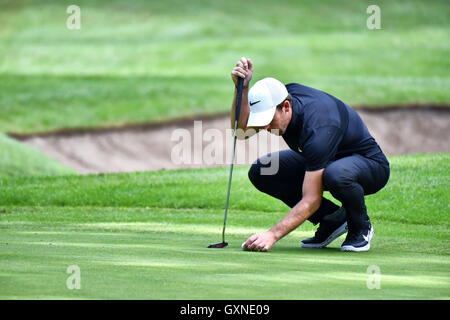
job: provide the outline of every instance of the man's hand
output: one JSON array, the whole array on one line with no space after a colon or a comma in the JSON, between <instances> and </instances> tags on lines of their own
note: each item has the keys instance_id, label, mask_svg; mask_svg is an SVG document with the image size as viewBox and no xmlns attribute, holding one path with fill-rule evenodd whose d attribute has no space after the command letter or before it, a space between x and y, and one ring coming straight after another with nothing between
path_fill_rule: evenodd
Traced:
<instances>
[{"instance_id":1,"label":"man's hand","mask_svg":"<svg viewBox=\"0 0 450 320\"><path fill-rule=\"evenodd\" d=\"M242 247L244 250L255 251L265 251L263 252L270 250L277 241L276 237L275 236L271 231L266 231L268 232L259 233L252 236L244 243L243 243Z\"/></svg>"},{"instance_id":2,"label":"man's hand","mask_svg":"<svg viewBox=\"0 0 450 320\"><path fill-rule=\"evenodd\" d=\"M236 63L236 67L232 70L231 75L233 81L236 87L237 87L239 77L244 79L244 88L248 88L250 82L252 77L253 71L253 64L251 60L244 57L243 57Z\"/></svg>"},{"instance_id":3,"label":"man's hand","mask_svg":"<svg viewBox=\"0 0 450 320\"><path fill-rule=\"evenodd\" d=\"M301 201L297 203L284 218L268 231L263 233L256 234L250 237L242 246L243 250L260 251L268 251L280 239L295 229L313 214L320 207L323 191L322 177L324 169L306 172L303 184L302 194L303 196Z\"/></svg>"}]
</instances>

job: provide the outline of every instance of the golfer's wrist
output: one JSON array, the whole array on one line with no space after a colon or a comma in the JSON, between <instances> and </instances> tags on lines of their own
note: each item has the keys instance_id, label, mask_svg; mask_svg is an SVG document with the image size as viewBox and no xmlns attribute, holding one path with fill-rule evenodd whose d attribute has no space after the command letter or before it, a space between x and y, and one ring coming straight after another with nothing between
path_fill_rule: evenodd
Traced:
<instances>
[{"instance_id":1,"label":"golfer's wrist","mask_svg":"<svg viewBox=\"0 0 450 320\"><path fill-rule=\"evenodd\" d=\"M277 242L279 240L284 236L278 232L272 228L273 229L271 229L267 232L271 233L271 234Z\"/></svg>"}]
</instances>

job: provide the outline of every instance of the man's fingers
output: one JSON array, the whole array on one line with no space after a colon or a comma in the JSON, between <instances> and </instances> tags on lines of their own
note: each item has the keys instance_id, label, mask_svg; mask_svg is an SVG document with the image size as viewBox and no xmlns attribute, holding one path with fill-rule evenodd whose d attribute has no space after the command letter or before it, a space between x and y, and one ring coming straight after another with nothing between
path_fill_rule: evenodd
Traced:
<instances>
[{"instance_id":1,"label":"man's fingers","mask_svg":"<svg viewBox=\"0 0 450 320\"><path fill-rule=\"evenodd\" d=\"M247 59L248 67L249 70L252 70L253 68L253 61L252 63L251 59Z\"/></svg>"},{"instance_id":2,"label":"man's fingers","mask_svg":"<svg viewBox=\"0 0 450 320\"><path fill-rule=\"evenodd\" d=\"M246 243L247 245L245 246L249 247L259 238L255 235L251 236L247 241Z\"/></svg>"},{"instance_id":3,"label":"man's fingers","mask_svg":"<svg viewBox=\"0 0 450 320\"><path fill-rule=\"evenodd\" d=\"M253 250L254 245L254 241L253 241L247 245L247 249L252 250Z\"/></svg>"},{"instance_id":4,"label":"man's fingers","mask_svg":"<svg viewBox=\"0 0 450 320\"><path fill-rule=\"evenodd\" d=\"M246 79L249 75L249 71L253 72L253 64L250 59L244 58L246 57L241 57L241 58L236 64L236 66L231 73L233 77L234 76L241 77L239 78ZM233 79L235 81L236 81L234 77Z\"/></svg>"},{"instance_id":5,"label":"man's fingers","mask_svg":"<svg viewBox=\"0 0 450 320\"><path fill-rule=\"evenodd\" d=\"M236 67L232 70L235 71L237 71L245 75L249 74L248 73L248 71L240 67Z\"/></svg>"},{"instance_id":6,"label":"man's fingers","mask_svg":"<svg viewBox=\"0 0 450 320\"><path fill-rule=\"evenodd\" d=\"M253 242L258 238L256 237L258 236L254 235L252 236L244 243L243 247L245 248L249 248L250 245L254 243Z\"/></svg>"},{"instance_id":7,"label":"man's fingers","mask_svg":"<svg viewBox=\"0 0 450 320\"><path fill-rule=\"evenodd\" d=\"M243 73L235 70L234 71L233 69L232 74L244 79L245 79L246 76L247 75Z\"/></svg>"},{"instance_id":8,"label":"man's fingers","mask_svg":"<svg viewBox=\"0 0 450 320\"><path fill-rule=\"evenodd\" d=\"M250 250L255 251L259 251L261 247L261 241L259 238L255 240L249 247Z\"/></svg>"},{"instance_id":9,"label":"man's fingers","mask_svg":"<svg viewBox=\"0 0 450 320\"><path fill-rule=\"evenodd\" d=\"M248 240L242 244L242 248L245 250L266 252L266 251L270 250L274 243L273 238L272 240L271 235L268 231L263 233L259 233L252 236L248 238Z\"/></svg>"},{"instance_id":10,"label":"man's fingers","mask_svg":"<svg viewBox=\"0 0 450 320\"><path fill-rule=\"evenodd\" d=\"M241 60L240 60L236 63L236 67L240 67L246 69L248 69L248 62L246 58L244 57L242 57Z\"/></svg>"},{"instance_id":11,"label":"man's fingers","mask_svg":"<svg viewBox=\"0 0 450 320\"><path fill-rule=\"evenodd\" d=\"M246 58L244 57L242 57L240 61L247 70L248 67L248 62Z\"/></svg>"},{"instance_id":12,"label":"man's fingers","mask_svg":"<svg viewBox=\"0 0 450 320\"><path fill-rule=\"evenodd\" d=\"M257 244L255 248L257 251L263 251L263 250L265 246L265 244L261 242Z\"/></svg>"}]
</instances>

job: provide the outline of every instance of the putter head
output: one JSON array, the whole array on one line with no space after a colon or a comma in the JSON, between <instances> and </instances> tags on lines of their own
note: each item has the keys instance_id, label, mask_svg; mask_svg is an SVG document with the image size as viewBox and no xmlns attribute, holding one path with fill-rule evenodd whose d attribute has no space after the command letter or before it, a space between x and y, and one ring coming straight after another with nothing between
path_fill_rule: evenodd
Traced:
<instances>
[{"instance_id":1,"label":"putter head","mask_svg":"<svg viewBox=\"0 0 450 320\"><path fill-rule=\"evenodd\" d=\"M226 242L219 242L221 243L212 244L207 247L208 248L223 248L227 246L229 244Z\"/></svg>"}]
</instances>

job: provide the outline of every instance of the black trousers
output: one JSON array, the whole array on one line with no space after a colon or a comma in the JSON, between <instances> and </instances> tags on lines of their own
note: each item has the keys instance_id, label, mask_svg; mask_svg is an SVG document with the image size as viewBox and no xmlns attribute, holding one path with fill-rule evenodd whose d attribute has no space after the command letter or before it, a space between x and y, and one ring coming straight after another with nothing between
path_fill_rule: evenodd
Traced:
<instances>
[{"instance_id":1,"label":"black trousers","mask_svg":"<svg viewBox=\"0 0 450 320\"><path fill-rule=\"evenodd\" d=\"M370 158L355 154L330 162L326 166L323 175L324 190L329 191L335 199L339 200L346 209L349 230L357 232L366 229L370 223L365 204L364 196L375 193L385 186L389 178L390 172L389 163L383 153L379 153ZM300 154L291 150L278 151L279 170L273 175L261 175L261 168L271 166L270 159L277 155L269 154L260 158L252 165L249 171L249 178L255 187L262 192L266 193L282 201L292 209L302 198L302 188L304 176L306 171L305 164L305 158ZM323 198L320 207L308 220L315 224L320 223L323 217L336 211L339 207L328 199Z\"/></svg>"}]
</instances>

